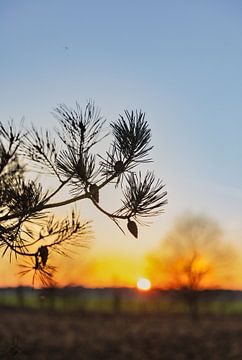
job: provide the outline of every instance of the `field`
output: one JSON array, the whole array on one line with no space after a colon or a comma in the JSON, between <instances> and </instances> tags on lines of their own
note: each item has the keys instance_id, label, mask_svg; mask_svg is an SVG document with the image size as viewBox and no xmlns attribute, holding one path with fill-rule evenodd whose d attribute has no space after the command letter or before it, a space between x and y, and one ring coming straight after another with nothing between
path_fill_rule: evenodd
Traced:
<instances>
[{"instance_id":1,"label":"field","mask_svg":"<svg viewBox=\"0 0 242 360\"><path fill-rule=\"evenodd\" d=\"M151 314L118 314L69 312L39 309L25 309L5 307L1 308L0 325L0 359L61 359L104 360L108 359L117 360L167 359L171 360L194 359L242 359L242 316L238 315L201 316L198 320L194 321L186 314L161 315Z\"/></svg>"}]
</instances>

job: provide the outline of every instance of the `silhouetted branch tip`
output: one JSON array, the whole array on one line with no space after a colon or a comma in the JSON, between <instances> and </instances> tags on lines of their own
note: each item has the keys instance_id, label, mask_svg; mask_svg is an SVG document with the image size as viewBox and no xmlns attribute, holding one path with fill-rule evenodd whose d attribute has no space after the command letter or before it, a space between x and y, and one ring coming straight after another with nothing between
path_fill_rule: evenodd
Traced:
<instances>
[{"instance_id":1,"label":"silhouetted branch tip","mask_svg":"<svg viewBox=\"0 0 242 360\"><path fill-rule=\"evenodd\" d=\"M72 246L87 247L89 242L93 235L89 221L82 221L76 211L72 211L71 216L63 219L59 219L51 213L51 209L67 206L89 198L96 209L109 218L123 231L122 224L126 221L128 231L137 239L138 235L137 223L141 224L141 219L160 214L167 202L163 184L160 180L156 180L153 172L148 171L144 177L135 169L141 164L145 165L151 161L149 153L152 148L150 144L151 136L151 131L145 118L145 113L141 111L131 111L125 110L123 115L119 115L117 120L111 122L109 132L104 128L105 120L98 109L92 101L88 101L83 109L77 102L74 108L61 104L54 109L53 114L58 122L58 126L54 131L39 129L33 126L26 130L22 131L15 128L12 120L6 126L0 123L0 248L3 256L8 252L11 260L12 254L19 258L28 259L28 264L22 267L21 275L33 272L45 284L52 282L55 269L50 263L52 252L67 256ZM113 191L119 191L123 198L120 205L111 210L107 210L103 204L105 196L102 190L107 187L111 188L114 183ZM107 136L111 136L109 149L102 155L97 145ZM53 190L45 190L43 176L51 175L56 181ZM35 178L34 172L38 172L38 178Z\"/></svg>"}]
</instances>

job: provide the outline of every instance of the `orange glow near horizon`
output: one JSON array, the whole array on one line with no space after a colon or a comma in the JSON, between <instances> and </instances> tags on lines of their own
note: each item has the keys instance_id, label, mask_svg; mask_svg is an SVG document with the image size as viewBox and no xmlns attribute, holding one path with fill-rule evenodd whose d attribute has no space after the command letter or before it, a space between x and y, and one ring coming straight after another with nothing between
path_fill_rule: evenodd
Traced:
<instances>
[{"instance_id":1,"label":"orange glow near horizon","mask_svg":"<svg viewBox=\"0 0 242 360\"><path fill-rule=\"evenodd\" d=\"M166 273L162 263L156 264L145 256L129 254L122 255L115 253L104 254L102 253L91 253L90 251L73 258L53 257L53 264L57 266L57 272L55 276L56 283L58 287L75 285L79 285L87 287L128 287L133 288L134 286L141 291L146 291L152 288L169 288L171 284L169 277ZM241 289L241 276L242 262L239 262L233 274L228 274L228 267L221 268L217 273L214 271L208 272L201 283L201 288L216 288ZM17 262L13 261L10 265L9 260L6 256L0 263L0 287L24 285L32 286L32 273L23 277L18 275L20 269ZM198 272L204 270L209 266L213 269L212 265L201 256L197 261L195 268ZM177 271L178 279L183 276L180 269L184 267L184 262L177 260L173 265ZM35 286L38 287L42 285L36 279Z\"/></svg>"}]
</instances>

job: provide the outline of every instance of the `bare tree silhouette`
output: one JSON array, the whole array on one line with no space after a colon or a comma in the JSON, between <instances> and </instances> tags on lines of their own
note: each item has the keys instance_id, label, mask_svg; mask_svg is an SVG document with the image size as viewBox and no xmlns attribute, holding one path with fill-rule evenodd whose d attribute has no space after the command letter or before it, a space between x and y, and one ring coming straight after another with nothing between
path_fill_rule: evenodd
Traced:
<instances>
[{"instance_id":1,"label":"bare tree silhouette","mask_svg":"<svg viewBox=\"0 0 242 360\"><path fill-rule=\"evenodd\" d=\"M193 318L198 318L198 310L199 292L202 288L203 283L207 276L211 273L213 269L210 263L205 261L204 260L203 256L196 251L193 250L191 254L181 258L175 263L171 264L169 269L172 277L170 286L178 290L178 297L184 301L187 304L189 311Z\"/></svg>"},{"instance_id":2,"label":"bare tree silhouette","mask_svg":"<svg viewBox=\"0 0 242 360\"><path fill-rule=\"evenodd\" d=\"M192 316L197 318L199 295L210 278L214 281L213 286L217 285L216 281L227 280L226 277L232 277L234 269L233 265L237 259L235 250L231 244L227 245L222 239L223 233L219 225L208 217L201 215L195 215L188 213L179 217L160 245L160 249L149 255L150 272L156 275L158 282L162 276L164 284L167 288L177 290L177 294L186 304Z\"/></svg>"},{"instance_id":3,"label":"bare tree silhouette","mask_svg":"<svg viewBox=\"0 0 242 360\"><path fill-rule=\"evenodd\" d=\"M149 163L151 160L148 156L152 146L150 146L151 132L145 119L145 114L141 111L125 111L117 120L110 123L110 134L104 133L104 120L100 112L92 102L88 102L83 110L77 103L74 109L61 104L52 112L59 124L59 128L55 130L54 136L49 130L39 130L35 127L25 130L17 130L11 120L7 125L0 124L0 245L2 255L9 254L29 260L23 264L21 275L33 270L34 276L38 275L43 283L47 285L51 284L55 267L50 264L50 252L56 252L65 256L68 245L84 246L92 233L89 221L81 221L79 216L73 209L70 216L60 220L51 213L52 209L69 205L87 198L101 212L112 220L123 231L121 224L125 220L128 229L134 237L138 237L138 223L143 223L142 219L159 214L167 202L163 184L161 180L156 180L153 172L149 171L143 176L140 171L136 173L136 167L141 164ZM120 207L112 212L105 210L101 203L101 193L104 188L115 184L114 191L119 188L123 194ZM46 173L54 176L59 183L53 192L45 190L37 178L33 179L30 175L34 169L39 173ZM95 146L108 135L112 135L112 140L109 148L103 156L95 153ZM68 188L69 197L61 201L56 201L55 197L65 193Z\"/></svg>"}]
</instances>

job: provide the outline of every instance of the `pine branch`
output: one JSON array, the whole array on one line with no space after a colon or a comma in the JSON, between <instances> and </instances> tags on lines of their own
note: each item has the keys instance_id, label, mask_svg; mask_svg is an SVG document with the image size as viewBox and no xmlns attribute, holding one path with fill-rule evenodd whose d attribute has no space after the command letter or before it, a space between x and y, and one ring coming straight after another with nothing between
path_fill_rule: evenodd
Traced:
<instances>
[{"instance_id":1,"label":"pine branch","mask_svg":"<svg viewBox=\"0 0 242 360\"><path fill-rule=\"evenodd\" d=\"M59 123L60 129L56 131L62 146L59 152L57 148L58 141L54 139L49 131L38 130L34 127L28 132L24 134L20 131L15 129L12 121L6 126L0 124L0 245L3 255L8 251L12 254L31 259L31 263L23 267L22 275L31 271L46 284L52 281L55 268L49 264L50 253L55 251L62 255L66 255L69 246L87 246L86 242L91 235L88 222L80 222L79 218L73 211L70 219L57 220L49 214L50 209L61 207L86 199L90 199L95 207L102 213L107 216L123 231L119 223L126 221L127 228L134 237L138 238L138 228L136 223L139 219L157 215L162 211L164 206L167 202L166 198L167 192L162 190L164 186L160 180L155 181L154 173L148 171L143 180L140 171L138 174L134 171L139 164L146 164L150 162L149 153L152 148L150 144L151 132L143 112L126 111L118 119L110 124L113 139L105 157L94 152L95 147L107 134L102 134L105 121L93 103L89 101L83 111L77 103L75 109L60 104L53 112ZM26 180L26 169L24 165L26 160L30 159L37 169L45 169L48 174L55 176L59 184L51 193L44 191L41 184L36 180ZM115 184L115 190L119 186L123 193L122 206L117 211L109 212L100 204L102 199L101 190L113 183ZM69 186L70 197L60 201L54 201L55 196ZM97 164L97 154L101 162Z\"/></svg>"}]
</instances>

